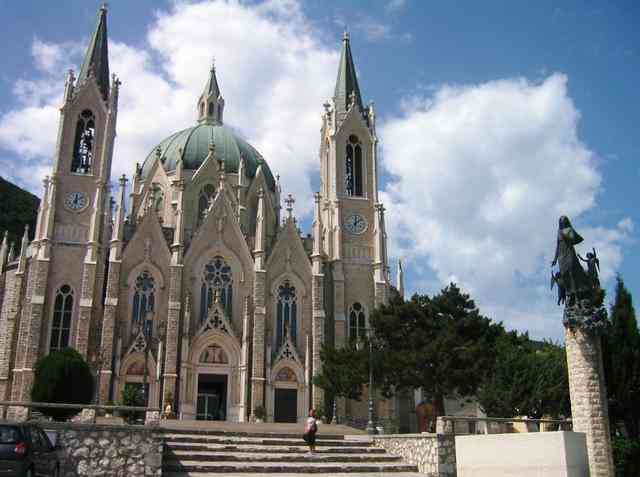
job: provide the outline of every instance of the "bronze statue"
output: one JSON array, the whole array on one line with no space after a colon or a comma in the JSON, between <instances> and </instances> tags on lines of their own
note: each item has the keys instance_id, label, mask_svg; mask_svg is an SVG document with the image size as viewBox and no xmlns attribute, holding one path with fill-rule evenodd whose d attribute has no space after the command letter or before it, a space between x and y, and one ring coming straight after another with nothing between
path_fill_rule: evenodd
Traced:
<instances>
[{"instance_id":1,"label":"bronze statue","mask_svg":"<svg viewBox=\"0 0 640 477\"><path fill-rule=\"evenodd\" d=\"M558 272L551 271L551 287L558 285L558 305L565 304L563 323L567 329L581 328L593 332L605 332L607 325L607 314L603 304L605 292L601 288L598 273L600 264L594 247L587 255L586 259L576 253L575 246L584 240L573 228L568 217L560 216L559 221L555 255L551 265L558 263L559 268ZM588 271L584 270L580 261L586 262L588 266Z\"/></svg>"},{"instance_id":2,"label":"bronze statue","mask_svg":"<svg viewBox=\"0 0 640 477\"><path fill-rule=\"evenodd\" d=\"M595 248L593 248L593 252L589 252L586 259L578 254L578 258L582 261L587 263L588 270L588 274L595 286L600 287L599 276L599 271L600 267Z\"/></svg>"},{"instance_id":3,"label":"bronze statue","mask_svg":"<svg viewBox=\"0 0 640 477\"><path fill-rule=\"evenodd\" d=\"M551 273L551 289L553 289L553 286L556 285L558 289L558 297L557 304L560 305L566 303L566 291L560 279L560 272L553 273L553 270Z\"/></svg>"},{"instance_id":4,"label":"bronze statue","mask_svg":"<svg viewBox=\"0 0 640 477\"><path fill-rule=\"evenodd\" d=\"M574 247L584 240L575 230L566 216L561 216L559 220L559 225L555 255L551 265L554 266L557 262L559 266L559 280L564 288L570 304L580 295L584 295L593 289L594 285L587 274L582 267Z\"/></svg>"}]
</instances>

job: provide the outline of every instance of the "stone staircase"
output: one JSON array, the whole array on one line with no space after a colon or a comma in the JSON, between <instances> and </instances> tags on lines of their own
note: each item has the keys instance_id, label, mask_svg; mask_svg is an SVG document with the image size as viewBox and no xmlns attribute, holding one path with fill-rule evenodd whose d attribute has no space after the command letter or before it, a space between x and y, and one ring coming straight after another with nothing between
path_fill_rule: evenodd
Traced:
<instances>
[{"instance_id":1,"label":"stone staircase","mask_svg":"<svg viewBox=\"0 0 640 477\"><path fill-rule=\"evenodd\" d=\"M403 463L400 457L388 454L384 449L375 447L365 438L355 440L347 439L342 435L318 435L316 453L309 455L308 448L299 435L273 433L182 430L167 430L163 435L165 443L163 458L163 475L169 477L184 477L188 476L203 477L223 474L227 476L252 474L252 476L273 474L286 475L329 474L337 476L343 474L353 477L388 474L392 477L418 477L417 466Z\"/></svg>"}]
</instances>

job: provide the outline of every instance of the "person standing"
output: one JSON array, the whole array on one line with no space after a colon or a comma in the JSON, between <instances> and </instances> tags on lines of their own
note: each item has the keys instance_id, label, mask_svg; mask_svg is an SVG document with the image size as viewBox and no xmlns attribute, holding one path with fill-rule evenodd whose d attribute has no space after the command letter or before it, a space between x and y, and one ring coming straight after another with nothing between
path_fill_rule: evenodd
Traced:
<instances>
[{"instance_id":1,"label":"person standing","mask_svg":"<svg viewBox=\"0 0 640 477\"><path fill-rule=\"evenodd\" d=\"M305 430L303 436L304 441L309 445L309 455L313 454L315 451L315 445L317 429L316 414L315 408L309 411L309 416L306 423Z\"/></svg>"}]
</instances>

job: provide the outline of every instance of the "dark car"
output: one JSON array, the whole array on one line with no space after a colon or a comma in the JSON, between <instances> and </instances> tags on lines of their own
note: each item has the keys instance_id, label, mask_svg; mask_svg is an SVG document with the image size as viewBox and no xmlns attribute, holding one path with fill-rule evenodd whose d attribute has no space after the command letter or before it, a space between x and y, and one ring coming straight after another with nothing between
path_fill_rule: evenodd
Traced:
<instances>
[{"instance_id":1,"label":"dark car","mask_svg":"<svg viewBox=\"0 0 640 477\"><path fill-rule=\"evenodd\" d=\"M39 425L34 423L16 423L0 421L0 477L8 476L15 477L59 477L59 464L56 449L51 443L47 435Z\"/></svg>"}]
</instances>

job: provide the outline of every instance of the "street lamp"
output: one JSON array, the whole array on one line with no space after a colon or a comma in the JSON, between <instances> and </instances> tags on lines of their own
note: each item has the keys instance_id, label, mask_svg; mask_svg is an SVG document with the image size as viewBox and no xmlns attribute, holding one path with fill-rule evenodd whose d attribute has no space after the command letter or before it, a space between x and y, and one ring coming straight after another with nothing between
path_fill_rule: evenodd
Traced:
<instances>
[{"instance_id":1,"label":"street lamp","mask_svg":"<svg viewBox=\"0 0 640 477\"><path fill-rule=\"evenodd\" d=\"M368 339L369 347L369 354L368 358L369 362L369 375L368 398L368 420L366 428L367 433L370 435L376 434L376 430L374 422L373 381L373 337L370 328L365 328L364 332ZM361 338L359 337L356 343L356 347L359 351L363 349L364 344Z\"/></svg>"}]
</instances>

